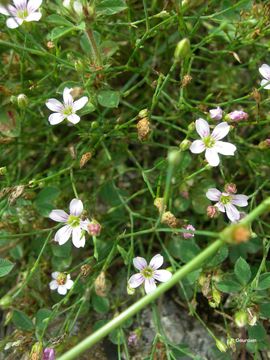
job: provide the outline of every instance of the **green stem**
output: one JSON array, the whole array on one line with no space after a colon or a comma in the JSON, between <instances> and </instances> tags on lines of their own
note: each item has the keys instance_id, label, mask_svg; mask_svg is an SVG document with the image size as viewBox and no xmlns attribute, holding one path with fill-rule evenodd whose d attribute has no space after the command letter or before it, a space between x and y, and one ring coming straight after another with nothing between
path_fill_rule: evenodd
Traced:
<instances>
[{"instance_id":1,"label":"green stem","mask_svg":"<svg viewBox=\"0 0 270 360\"><path fill-rule=\"evenodd\" d=\"M68 360L77 359L79 355L91 347L107 335L112 331L122 325L126 321L159 297L179 282L182 278L202 265L203 262L215 254L222 245L224 244L222 240L218 239L188 263L176 272L168 282L162 284L153 292L147 295L146 295L131 306L98 330L89 336L73 348L58 358L58 360Z\"/></svg>"}]
</instances>

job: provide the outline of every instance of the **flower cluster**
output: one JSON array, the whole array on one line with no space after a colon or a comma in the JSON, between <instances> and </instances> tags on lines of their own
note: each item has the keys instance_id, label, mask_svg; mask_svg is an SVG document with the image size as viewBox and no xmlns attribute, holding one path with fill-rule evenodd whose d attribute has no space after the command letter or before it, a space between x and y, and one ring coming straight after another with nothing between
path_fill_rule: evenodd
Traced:
<instances>
[{"instance_id":1,"label":"flower cluster","mask_svg":"<svg viewBox=\"0 0 270 360\"><path fill-rule=\"evenodd\" d=\"M7 27L14 29L21 25L25 22L39 21L42 16L41 12L37 11L42 4L42 0L13 0L13 5L9 5L5 6L0 4L0 13L9 17L6 22Z\"/></svg>"}]
</instances>

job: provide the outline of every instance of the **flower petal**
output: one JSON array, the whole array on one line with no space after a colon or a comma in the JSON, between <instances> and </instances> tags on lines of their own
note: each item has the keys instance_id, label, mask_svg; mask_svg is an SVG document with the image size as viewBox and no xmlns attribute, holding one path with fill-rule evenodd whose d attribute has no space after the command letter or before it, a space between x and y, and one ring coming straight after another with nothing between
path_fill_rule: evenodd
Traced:
<instances>
[{"instance_id":1,"label":"flower petal","mask_svg":"<svg viewBox=\"0 0 270 360\"><path fill-rule=\"evenodd\" d=\"M200 118L196 120L195 124L197 133L199 134L202 139L210 134L210 130L209 125L207 121L201 118Z\"/></svg>"},{"instance_id":2,"label":"flower petal","mask_svg":"<svg viewBox=\"0 0 270 360\"><path fill-rule=\"evenodd\" d=\"M16 17L11 17L6 20L6 24L8 28L14 29L20 26L23 22L23 20Z\"/></svg>"},{"instance_id":3,"label":"flower petal","mask_svg":"<svg viewBox=\"0 0 270 360\"><path fill-rule=\"evenodd\" d=\"M67 280L65 285L67 289L71 289L74 283L72 280L69 279Z\"/></svg>"},{"instance_id":4,"label":"flower petal","mask_svg":"<svg viewBox=\"0 0 270 360\"><path fill-rule=\"evenodd\" d=\"M62 103L58 100L53 98L49 99L48 98L48 102L47 100L46 105L51 111L60 113L63 109L64 107Z\"/></svg>"},{"instance_id":5,"label":"flower petal","mask_svg":"<svg viewBox=\"0 0 270 360\"><path fill-rule=\"evenodd\" d=\"M221 122L223 123L218 124L214 129L212 133L212 137L216 138L215 139L215 140L219 140L223 138L229 133L230 129L230 125L226 122Z\"/></svg>"},{"instance_id":6,"label":"flower petal","mask_svg":"<svg viewBox=\"0 0 270 360\"><path fill-rule=\"evenodd\" d=\"M27 6L28 12L30 13L34 12L41 6L42 2L42 0L29 0Z\"/></svg>"},{"instance_id":7,"label":"flower petal","mask_svg":"<svg viewBox=\"0 0 270 360\"><path fill-rule=\"evenodd\" d=\"M142 270L146 267L147 267L147 263L145 259L141 257L137 257L133 259L133 264L135 268L141 271Z\"/></svg>"},{"instance_id":8,"label":"flower petal","mask_svg":"<svg viewBox=\"0 0 270 360\"><path fill-rule=\"evenodd\" d=\"M164 259L162 255L158 254L154 256L151 260L149 264L151 268L153 268L155 270L161 267L164 261Z\"/></svg>"},{"instance_id":9,"label":"flower petal","mask_svg":"<svg viewBox=\"0 0 270 360\"><path fill-rule=\"evenodd\" d=\"M67 120L73 124L77 124L80 120L80 116L79 116L75 114L72 114L67 116Z\"/></svg>"},{"instance_id":10,"label":"flower petal","mask_svg":"<svg viewBox=\"0 0 270 360\"><path fill-rule=\"evenodd\" d=\"M206 159L210 165L214 167L219 165L220 160L217 151L213 148L207 148L205 154Z\"/></svg>"},{"instance_id":11,"label":"flower petal","mask_svg":"<svg viewBox=\"0 0 270 360\"><path fill-rule=\"evenodd\" d=\"M153 277L160 282L165 282L169 280L172 276L172 273L170 271L166 270L156 270L154 273Z\"/></svg>"},{"instance_id":12,"label":"flower petal","mask_svg":"<svg viewBox=\"0 0 270 360\"><path fill-rule=\"evenodd\" d=\"M82 230L79 225L78 227L72 229L72 241L73 245L77 248L84 247L85 245L85 237L82 232Z\"/></svg>"},{"instance_id":13,"label":"flower petal","mask_svg":"<svg viewBox=\"0 0 270 360\"><path fill-rule=\"evenodd\" d=\"M149 278L145 279L145 281L144 285L146 294L148 294L152 292L156 289L156 284L154 279L152 278L147 279Z\"/></svg>"},{"instance_id":14,"label":"flower petal","mask_svg":"<svg viewBox=\"0 0 270 360\"><path fill-rule=\"evenodd\" d=\"M144 281L145 280L142 274L138 273L139 274L135 274L131 276L128 282L129 286L132 288L136 288L140 286Z\"/></svg>"},{"instance_id":15,"label":"flower petal","mask_svg":"<svg viewBox=\"0 0 270 360\"><path fill-rule=\"evenodd\" d=\"M55 271L57 272L53 272L51 275L53 279L57 279L57 278L60 273L61 272Z\"/></svg>"},{"instance_id":16,"label":"flower petal","mask_svg":"<svg viewBox=\"0 0 270 360\"><path fill-rule=\"evenodd\" d=\"M56 280L52 280L49 284L50 289L52 290L56 290L58 288L58 284Z\"/></svg>"},{"instance_id":17,"label":"flower petal","mask_svg":"<svg viewBox=\"0 0 270 360\"><path fill-rule=\"evenodd\" d=\"M234 205L238 205L236 206L243 207L248 206L248 196L244 195L233 195L232 197L232 201L230 202Z\"/></svg>"},{"instance_id":18,"label":"flower petal","mask_svg":"<svg viewBox=\"0 0 270 360\"><path fill-rule=\"evenodd\" d=\"M217 141L214 146L214 149L219 153L223 155L234 155L234 153L236 150L236 146L228 142L218 141Z\"/></svg>"},{"instance_id":19,"label":"flower petal","mask_svg":"<svg viewBox=\"0 0 270 360\"><path fill-rule=\"evenodd\" d=\"M270 89L270 84L269 80L263 79L261 82L261 86L265 87L264 88L264 89L268 89L266 90Z\"/></svg>"},{"instance_id":20,"label":"flower petal","mask_svg":"<svg viewBox=\"0 0 270 360\"><path fill-rule=\"evenodd\" d=\"M34 21L39 21L41 18L42 17L42 13L40 12L34 12L30 13L26 18L25 21L29 22Z\"/></svg>"},{"instance_id":21,"label":"flower petal","mask_svg":"<svg viewBox=\"0 0 270 360\"><path fill-rule=\"evenodd\" d=\"M196 140L194 141L193 141L189 149L190 149L191 152L197 154L197 153L201 153L205 150L205 146L202 140Z\"/></svg>"},{"instance_id":22,"label":"flower petal","mask_svg":"<svg viewBox=\"0 0 270 360\"><path fill-rule=\"evenodd\" d=\"M59 245L63 245L64 244L68 241L70 237L72 232L72 228L68 225L65 225L56 232L55 237L55 241L59 243Z\"/></svg>"},{"instance_id":23,"label":"flower petal","mask_svg":"<svg viewBox=\"0 0 270 360\"><path fill-rule=\"evenodd\" d=\"M49 218L53 220L53 221L60 222L66 222L68 219L68 215L65 211L57 209L56 210L52 210L50 214L49 213Z\"/></svg>"},{"instance_id":24,"label":"flower petal","mask_svg":"<svg viewBox=\"0 0 270 360\"><path fill-rule=\"evenodd\" d=\"M49 121L51 125L55 125L60 123L65 119L65 115L64 115L60 113L54 113L50 115L48 121Z\"/></svg>"},{"instance_id":25,"label":"flower petal","mask_svg":"<svg viewBox=\"0 0 270 360\"><path fill-rule=\"evenodd\" d=\"M225 208L224 205L220 202L216 203L215 205L218 209L220 211L224 213L225 212Z\"/></svg>"},{"instance_id":26,"label":"flower petal","mask_svg":"<svg viewBox=\"0 0 270 360\"><path fill-rule=\"evenodd\" d=\"M263 64L259 69L260 74L267 80L270 80L270 66L266 64Z\"/></svg>"},{"instance_id":27,"label":"flower petal","mask_svg":"<svg viewBox=\"0 0 270 360\"><path fill-rule=\"evenodd\" d=\"M81 109L86 105L88 101L88 97L86 96L83 97L75 101L73 105L73 110L76 111L80 110Z\"/></svg>"},{"instance_id":28,"label":"flower petal","mask_svg":"<svg viewBox=\"0 0 270 360\"><path fill-rule=\"evenodd\" d=\"M240 214L236 207L230 203L229 203L225 205L226 213L229 219L233 222L235 222L239 220L240 218Z\"/></svg>"},{"instance_id":29,"label":"flower petal","mask_svg":"<svg viewBox=\"0 0 270 360\"><path fill-rule=\"evenodd\" d=\"M66 87L63 92L63 98L65 105L72 105L73 103L73 98L71 94L70 94L73 89L72 88L68 88Z\"/></svg>"},{"instance_id":30,"label":"flower petal","mask_svg":"<svg viewBox=\"0 0 270 360\"><path fill-rule=\"evenodd\" d=\"M27 0L13 0L13 2L16 8L21 10L25 10L27 7Z\"/></svg>"},{"instance_id":31,"label":"flower petal","mask_svg":"<svg viewBox=\"0 0 270 360\"><path fill-rule=\"evenodd\" d=\"M5 15L10 16L11 14L10 10L5 6L0 5L0 14L1 14Z\"/></svg>"},{"instance_id":32,"label":"flower petal","mask_svg":"<svg viewBox=\"0 0 270 360\"><path fill-rule=\"evenodd\" d=\"M70 203L69 208L70 210L70 214L76 216L80 216L83 211L83 204L81 200L74 198Z\"/></svg>"},{"instance_id":33,"label":"flower petal","mask_svg":"<svg viewBox=\"0 0 270 360\"><path fill-rule=\"evenodd\" d=\"M221 194L221 193L218 189L214 188L209 188L206 194L206 196L207 198L212 201L219 201Z\"/></svg>"},{"instance_id":34,"label":"flower petal","mask_svg":"<svg viewBox=\"0 0 270 360\"><path fill-rule=\"evenodd\" d=\"M66 295L67 291L66 285L60 285L57 290L60 295Z\"/></svg>"}]
</instances>

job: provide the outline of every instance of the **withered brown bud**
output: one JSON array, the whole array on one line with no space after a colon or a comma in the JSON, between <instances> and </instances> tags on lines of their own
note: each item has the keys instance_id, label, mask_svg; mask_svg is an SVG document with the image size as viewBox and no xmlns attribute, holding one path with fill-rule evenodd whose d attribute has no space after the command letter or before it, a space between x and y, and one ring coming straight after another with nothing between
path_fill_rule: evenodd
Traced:
<instances>
[{"instance_id":1,"label":"withered brown bud","mask_svg":"<svg viewBox=\"0 0 270 360\"><path fill-rule=\"evenodd\" d=\"M83 89L80 87L75 87L73 88L72 89L71 94L73 98L76 98L82 95L83 93Z\"/></svg>"},{"instance_id":2,"label":"withered brown bud","mask_svg":"<svg viewBox=\"0 0 270 360\"><path fill-rule=\"evenodd\" d=\"M183 78L181 84L182 87L186 87L192 80L192 76L189 75L189 74L185 74Z\"/></svg>"},{"instance_id":3,"label":"withered brown bud","mask_svg":"<svg viewBox=\"0 0 270 360\"><path fill-rule=\"evenodd\" d=\"M96 279L94 283L95 289L95 291L98 296L105 297L107 293L106 278L105 273L103 270Z\"/></svg>"},{"instance_id":4,"label":"withered brown bud","mask_svg":"<svg viewBox=\"0 0 270 360\"><path fill-rule=\"evenodd\" d=\"M237 244L244 243L242 242L247 242L250 238L251 237L251 233L250 229L247 225L237 224L239 225L235 225L232 232L232 241Z\"/></svg>"},{"instance_id":5,"label":"withered brown bud","mask_svg":"<svg viewBox=\"0 0 270 360\"><path fill-rule=\"evenodd\" d=\"M46 45L48 49L52 49L56 46L55 45L52 41L48 41Z\"/></svg>"},{"instance_id":6,"label":"withered brown bud","mask_svg":"<svg viewBox=\"0 0 270 360\"><path fill-rule=\"evenodd\" d=\"M137 129L138 135L139 140L143 141L147 140L151 131L150 125L150 121L149 121L148 117L145 117L138 121L137 125Z\"/></svg>"},{"instance_id":7,"label":"withered brown bud","mask_svg":"<svg viewBox=\"0 0 270 360\"><path fill-rule=\"evenodd\" d=\"M89 275L91 271L91 266L87 264L83 265L81 267L81 275L85 277Z\"/></svg>"},{"instance_id":8,"label":"withered brown bud","mask_svg":"<svg viewBox=\"0 0 270 360\"><path fill-rule=\"evenodd\" d=\"M218 217L219 213L219 211L217 207L212 205L209 205L207 208L207 216L210 218L214 218Z\"/></svg>"},{"instance_id":9,"label":"withered brown bud","mask_svg":"<svg viewBox=\"0 0 270 360\"><path fill-rule=\"evenodd\" d=\"M166 206L164 206L164 199L162 198L156 198L154 201L154 206L157 207L158 211L161 213L162 211L166 211Z\"/></svg>"},{"instance_id":10,"label":"withered brown bud","mask_svg":"<svg viewBox=\"0 0 270 360\"><path fill-rule=\"evenodd\" d=\"M162 215L161 222L167 225L172 228L177 228L180 224L180 222L169 210Z\"/></svg>"},{"instance_id":11,"label":"withered brown bud","mask_svg":"<svg viewBox=\"0 0 270 360\"><path fill-rule=\"evenodd\" d=\"M80 168L83 168L86 164L92 157L92 153L91 152L87 152L83 154L80 160Z\"/></svg>"},{"instance_id":12,"label":"withered brown bud","mask_svg":"<svg viewBox=\"0 0 270 360\"><path fill-rule=\"evenodd\" d=\"M230 183L226 184L224 188L225 192L229 193L230 194L235 194L237 191L236 185L233 183Z\"/></svg>"},{"instance_id":13,"label":"withered brown bud","mask_svg":"<svg viewBox=\"0 0 270 360\"><path fill-rule=\"evenodd\" d=\"M11 191L8 199L9 203L9 204L13 204L16 200L18 198L23 194L25 186L23 185L18 185L20 186L15 186Z\"/></svg>"},{"instance_id":14,"label":"withered brown bud","mask_svg":"<svg viewBox=\"0 0 270 360\"><path fill-rule=\"evenodd\" d=\"M69 145L68 148L70 154L72 159L76 159L76 151L74 145Z\"/></svg>"},{"instance_id":15,"label":"withered brown bud","mask_svg":"<svg viewBox=\"0 0 270 360\"><path fill-rule=\"evenodd\" d=\"M256 103L260 103L261 99L261 95L259 91L257 90L259 89L254 88L251 94L251 95L254 99L256 102Z\"/></svg>"}]
</instances>

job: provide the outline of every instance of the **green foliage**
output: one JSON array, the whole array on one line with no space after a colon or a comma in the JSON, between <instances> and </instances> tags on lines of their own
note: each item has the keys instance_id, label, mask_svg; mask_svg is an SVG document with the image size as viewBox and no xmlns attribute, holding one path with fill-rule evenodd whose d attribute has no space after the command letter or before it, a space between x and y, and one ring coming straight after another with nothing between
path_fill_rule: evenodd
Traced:
<instances>
[{"instance_id":1,"label":"green foliage","mask_svg":"<svg viewBox=\"0 0 270 360\"><path fill-rule=\"evenodd\" d=\"M234 272L238 280L241 284L246 285L249 281L251 277L251 272L250 267L246 261L241 257L240 257L235 264L234 268Z\"/></svg>"},{"instance_id":2,"label":"green foliage","mask_svg":"<svg viewBox=\"0 0 270 360\"><path fill-rule=\"evenodd\" d=\"M12 314L12 320L16 328L19 329L27 331L31 331L35 328L34 327L32 320L23 312L18 310L14 310Z\"/></svg>"},{"instance_id":3,"label":"green foliage","mask_svg":"<svg viewBox=\"0 0 270 360\"><path fill-rule=\"evenodd\" d=\"M13 268L14 268L15 264L6 259L4 259L0 258L0 277L3 277L10 273Z\"/></svg>"}]
</instances>

